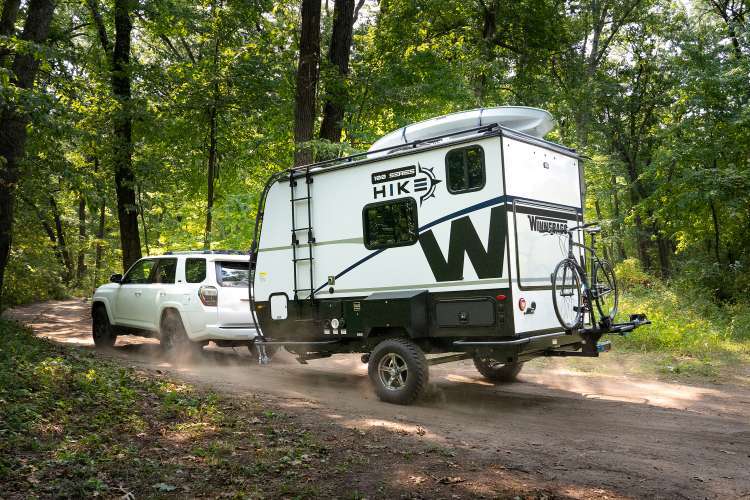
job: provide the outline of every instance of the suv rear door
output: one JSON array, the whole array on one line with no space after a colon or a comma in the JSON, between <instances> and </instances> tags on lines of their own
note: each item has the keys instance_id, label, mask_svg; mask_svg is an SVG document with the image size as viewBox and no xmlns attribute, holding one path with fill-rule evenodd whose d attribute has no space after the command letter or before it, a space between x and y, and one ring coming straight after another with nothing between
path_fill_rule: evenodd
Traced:
<instances>
[{"instance_id":1,"label":"suv rear door","mask_svg":"<svg viewBox=\"0 0 750 500\"><path fill-rule=\"evenodd\" d=\"M214 262L215 268L216 280L218 287L218 323L223 326L247 326L253 324L249 310L248 287L250 274L248 262L237 260L217 260Z\"/></svg>"}]
</instances>

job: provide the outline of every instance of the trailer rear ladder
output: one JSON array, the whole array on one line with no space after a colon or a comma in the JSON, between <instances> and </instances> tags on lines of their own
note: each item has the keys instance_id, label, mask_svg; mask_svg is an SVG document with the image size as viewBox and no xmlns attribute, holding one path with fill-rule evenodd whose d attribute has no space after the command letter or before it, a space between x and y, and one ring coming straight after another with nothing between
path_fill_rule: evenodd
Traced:
<instances>
[{"instance_id":1,"label":"trailer rear ladder","mask_svg":"<svg viewBox=\"0 0 750 500\"><path fill-rule=\"evenodd\" d=\"M307 298L312 302L314 298L313 264L314 260L313 253L313 247L315 240L312 227L311 192L311 185L314 179L310 174L309 167L305 172L305 183L306 189L303 197L297 193L297 180L292 170L289 177L291 196L290 200L291 206L292 225L291 227L293 278L294 284L294 300L300 300L299 292L308 292ZM306 205L307 219L307 223L305 227L296 227L296 203L303 203ZM298 278L298 264L308 262L309 280L309 287L301 287ZM302 231L307 231L307 255L299 255L299 250L300 242L297 234Z\"/></svg>"}]
</instances>

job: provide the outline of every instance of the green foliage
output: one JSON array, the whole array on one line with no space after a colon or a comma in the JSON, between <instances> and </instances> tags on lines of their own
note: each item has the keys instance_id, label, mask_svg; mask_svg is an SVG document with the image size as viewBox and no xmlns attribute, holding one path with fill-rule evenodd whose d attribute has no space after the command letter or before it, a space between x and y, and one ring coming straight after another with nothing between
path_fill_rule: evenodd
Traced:
<instances>
[{"instance_id":1,"label":"green foliage","mask_svg":"<svg viewBox=\"0 0 750 500\"><path fill-rule=\"evenodd\" d=\"M659 353L669 355L660 361L662 371L666 373L679 373L706 376L712 376L740 362L750 362L750 308L745 304L730 305L717 303L712 294L697 290L691 285L677 284L667 287L656 278L643 271L636 259L628 259L616 267L618 281L622 286L620 310L627 312L643 312L653 323L635 330L624 339L618 339L617 347L628 350ZM626 313L619 319L626 320Z\"/></svg>"},{"instance_id":2,"label":"green foliage","mask_svg":"<svg viewBox=\"0 0 750 500\"><path fill-rule=\"evenodd\" d=\"M471 2L411 0L369 1L355 23L350 74L342 84L324 61L320 88L345 84L348 94L341 146L313 139L309 144L319 160L363 150L384 133L417 120L472 107L511 104L545 107L555 113L559 126L548 138L576 147L587 155L585 218L602 220L601 253L617 264L625 289L650 293L666 282L680 295L701 296L743 326L750 283L750 236L746 229L750 211L750 31L740 11L720 11L722 3L700 0L687 4L667 0ZM224 2L169 0L144 4L132 15L136 28L131 63L134 103L134 163L141 238L144 254L203 247L206 216L211 112L215 112L218 168L211 237L213 248L248 249L259 193L269 175L291 165L293 149L293 101L299 25L299 2ZM6 279L6 305L78 293L87 295L112 272L119 272L119 239L111 157L113 102L106 59L87 2L60 4L52 28L52 43L44 52L38 87L17 96L9 85L0 85L0 95L23 104L32 117L17 206L13 252ZM332 25L330 12L323 10L323 62ZM113 30L111 5L100 4L106 30ZM97 237L101 205L106 215L102 238ZM83 221L77 212L81 199L85 205ZM94 262L98 246L102 256L98 268Z\"/></svg>"},{"instance_id":3,"label":"green foliage","mask_svg":"<svg viewBox=\"0 0 750 500\"><path fill-rule=\"evenodd\" d=\"M324 472L327 451L295 422L265 408L219 399L216 395L198 391L191 386L139 373L96 357L92 353L64 348L32 336L31 332L12 322L0 319L0 479L5 497L18 498L31 496L76 498L93 496L118 497L124 496L150 497L178 490L182 496L214 496L219 492L237 491L239 496L275 496L280 486L268 477L267 471L284 472L283 483L292 491L304 491L311 470ZM248 421L258 430L248 428Z\"/></svg>"}]
</instances>

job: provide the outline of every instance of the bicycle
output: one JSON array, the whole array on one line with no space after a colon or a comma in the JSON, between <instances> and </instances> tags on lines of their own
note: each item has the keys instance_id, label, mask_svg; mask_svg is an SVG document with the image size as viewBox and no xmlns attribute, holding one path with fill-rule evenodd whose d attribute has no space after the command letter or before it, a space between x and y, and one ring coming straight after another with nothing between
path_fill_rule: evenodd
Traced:
<instances>
[{"instance_id":1,"label":"bicycle","mask_svg":"<svg viewBox=\"0 0 750 500\"><path fill-rule=\"evenodd\" d=\"M595 223L590 223L566 229L568 240L568 256L557 264L552 275L553 306L560 324L567 330L574 330L583 326L586 313L591 314L590 323L603 329L610 328L617 312L618 302L618 289L612 266L605 260L599 259L594 249L596 235L602 229ZM582 244L574 241L572 232L582 229L591 236L591 246L585 246L585 235ZM585 260L582 255L580 264L573 252L574 247L581 248L592 256ZM595 322L595 316L592 304L596 304L600 319L599 323ZM588 278L587 263L590 268L591 283Z\"/></svg>"}]
</instances>

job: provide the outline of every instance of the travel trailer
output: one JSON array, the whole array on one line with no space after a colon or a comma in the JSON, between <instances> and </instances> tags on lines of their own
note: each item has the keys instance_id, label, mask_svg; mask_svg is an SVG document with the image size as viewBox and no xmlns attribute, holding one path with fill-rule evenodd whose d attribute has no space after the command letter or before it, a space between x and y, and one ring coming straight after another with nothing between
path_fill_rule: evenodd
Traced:
<instances>
[{"instance_id":1,"label":"travel trailer","mask_svg":"<svg viewBox=\"0 0 750 500\"><path fill-rule=\"evenodd\" d=\"M365 153L285 170L269 178L259 204L250 264L255 268L249 303L259 333L256 342L283 346L302 362L339 353L362 353L378 396L386 402L410 404L427 384L428 365L471 358L483 376L496 381L513 380L526 360L545 355L596 355L608 346L599 339L607 330L622 333L641 325L646 319L639 315L626 324L597 324L590 316L580 328L564 329L554 311L551 274L559 262L568 256L567 229L583 225L584 184L581 157L573 150L541 138L555 125L552 116L544 110L521 107L501 107L462 112L404 127L381 138ZM582 231L573 231L570 236L582 241Z\"/></svg>"}]
</instances>

